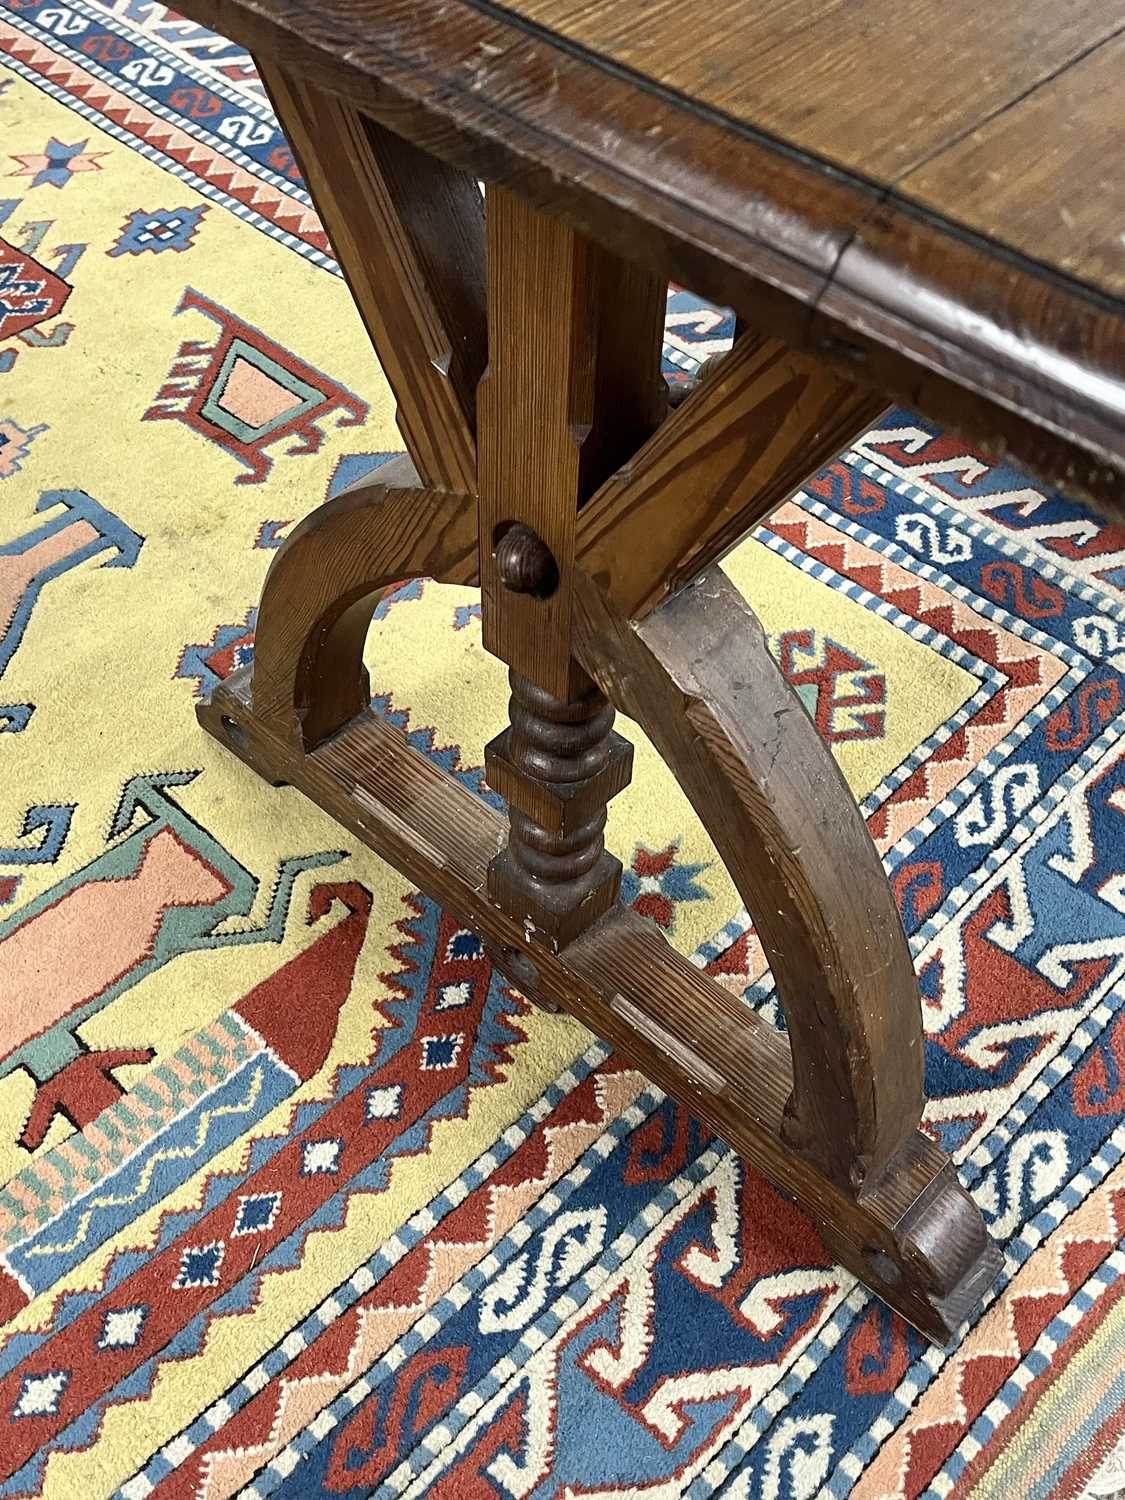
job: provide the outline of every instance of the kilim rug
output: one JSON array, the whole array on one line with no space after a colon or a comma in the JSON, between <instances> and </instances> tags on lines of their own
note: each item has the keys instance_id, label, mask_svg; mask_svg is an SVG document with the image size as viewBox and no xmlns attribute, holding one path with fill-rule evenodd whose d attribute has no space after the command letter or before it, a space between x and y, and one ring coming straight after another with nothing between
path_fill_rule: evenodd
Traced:
<instances>
[{"instance_id":1,"label":"kilim rug","mask_svg":"<svg viewBox=\"0 0 1125 1500\"><path fill-rule=\"evenodd\" d=\"M924 995L930 1130L952 1153L1007 1257L1001 1289L950 1352L932 1350L830 1261L801 1215L575 1022L535 1011L493 975L476 940L291 790L270 790L195 727L194 702L253 652L254 604L271 554L299 516L397 450L391 402L291 157L243 53L146 0L8 0L0 9L0 1332L0 1497L537 1497L1071 1497L1125 1486L1125 1126L1125 533L912 416L896 411L775 515L727 564L862 805L900 900ZM764 958L723 870L650 747L640 745L634 785L611 805L610 843L626 862L625 898L731 990L776 1020ZM383 601L369 639L377 702L421 748L482 795L482 748L504 713L503 668L482 653L474 595L412 582ZM681 380L730 335L724 315L677 291L668 302L667 373Z\"/></svg>"}]
</instances>

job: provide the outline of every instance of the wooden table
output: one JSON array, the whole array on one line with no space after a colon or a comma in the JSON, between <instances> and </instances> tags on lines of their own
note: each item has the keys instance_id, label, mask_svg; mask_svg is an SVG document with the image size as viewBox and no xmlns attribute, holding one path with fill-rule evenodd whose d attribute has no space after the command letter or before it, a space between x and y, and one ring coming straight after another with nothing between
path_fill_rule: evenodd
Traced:
<instances>
[{"instance_id":1,"label":"wooden table","mask_svg":"<svg viewBox=\"0 0 1125 1500\"><path fill-rule=\"evenodd\" d=\"M1120 514L1125 460L1124 0L864 0L714 0L704 9L662 0L177 0L180 8L252 49L393 389L408 457L315 511L278 551L261 597L254 668L225 682L199 714L205 727L270 782L294 784L483 936L498 968L535 1001L568 1009L693 1111L810 1213L837 1257L929 1337L947 1340L992 1282L1001 1260L945 1155L921 1132L923 1045L914 968L880 863L837 767L767 652L759 622L716 567L720 556L896 397ZM630 779L631 747L612 730L615 706L642 726L679 779L752 913L788 1021L786 1040L617 903L620 865L603 847L606 802ZM374 606L387 585L415 575L482 588L484 645L511 666L511 726L486 749L488 779L510 808L498 817L373 714L361 650ZM659 366L667 279L737 309L740 334L730 355L671 413Z\"/></svg>"}]
</instances>

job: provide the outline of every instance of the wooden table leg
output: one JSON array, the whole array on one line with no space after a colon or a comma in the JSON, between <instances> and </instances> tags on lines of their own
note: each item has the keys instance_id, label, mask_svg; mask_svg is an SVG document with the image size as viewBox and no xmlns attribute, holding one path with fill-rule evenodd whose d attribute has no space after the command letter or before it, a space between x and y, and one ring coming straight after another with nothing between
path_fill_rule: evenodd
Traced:
<instances>
[{"instance_id":1,"label":"wooden table leg","mask_svg":"<svg viewBox=\"0 0 1125 1500\"><path fill-rule=\"evenodd\" d=\"M509 193L487 190L489 367L478 400L479 518L484 646L511 666L511 727L486 749L488 781L509 802L511 829L508 845L489 866L489 896L511 916L523 921L530 938L557 951L612 907L618 897L621 863L603 849L606 803L630 780L632 756L628 743L612 732L613 710L574 658L572 613L575 541L581 503L651 434L665 410L657 398L665 289L656 277L630 272L621 262Z\"/></svg>"},{"instance_id":2,"label":"wooden table leg","mask_svg":"<svg viewBox=\"0 0 1125 1500\"><path fill-rule=\"evenodd\" d=\"M204 726L265 778L298 787L483 937L498 966L536 1002L564 1007L627 1055L810 1213L838 1258L932 1339L947 1340L996 1275L1000 1258L945 1154L918 1129L923 1099L920 1007L908 947L876 853L834 761L769 655L760 626L713 561L880 410L880 400L751 329L721 367L667 419L656 383L662 288L505 193L490 195L488 240L462 180L441 178L476 273L464 278L470 310L457 304L411 169L391 136L275 71L269 80L396 391L410 457L320 508L289 536L272 563L260 606L254 668L232 676L199 711ZM612 730L614 706L644 727L687 793L745 899L773 968L789 1036L775 1032L615 901L620 867L603 846L604 805L629 780L630 748ZM381 589L415 576L482 587L485 643L512 668L511 727L487 748L488 775L512 808L510 825L371 712L362 646ZM481 362L479 288L487 259L489 371L474 400L469 373ZM402 295L391 316L377 306L372 256Z\"/></svg>"}]
</instances>

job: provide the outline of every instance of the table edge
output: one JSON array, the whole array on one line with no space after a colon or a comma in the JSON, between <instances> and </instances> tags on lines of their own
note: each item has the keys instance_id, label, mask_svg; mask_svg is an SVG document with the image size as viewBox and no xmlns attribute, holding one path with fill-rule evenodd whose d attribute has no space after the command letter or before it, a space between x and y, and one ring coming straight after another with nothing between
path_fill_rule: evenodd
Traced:
<instances>
[{"instance_id":1,"label":"table edge","mask_svg":"<svg viewBox=\"0 0 1125 1500\"><path fill-rule=\"evenodd\" d=\"M999 455L1010 450L1046 476L1102 500L1119 489L1125 470L1125 302L946 218L931 208L723 115L529 24L488 0L446 0L440 27L417 6L388 3L377 12L381 28L351 35L343 28L312 46L301 34L308 12L291 0L186 0L182 10L340 95L441 156L527 195L623 253L637 255L797 346L818 349L836 364L988 442ZM596 77L608 104L664 130L673 121L683 129L662 164L663 181L692 180L700 202L684 203L650 173L633 137L622 138L595 118L561 114L565 91L589 86ZM718 164L701 149L735 131L744 149ZM549 127L542 97L527 88L529 70L553 89ZM973 416L972 402L986 403L997 420L983 423Z\"/></svg>"}]
</instances>

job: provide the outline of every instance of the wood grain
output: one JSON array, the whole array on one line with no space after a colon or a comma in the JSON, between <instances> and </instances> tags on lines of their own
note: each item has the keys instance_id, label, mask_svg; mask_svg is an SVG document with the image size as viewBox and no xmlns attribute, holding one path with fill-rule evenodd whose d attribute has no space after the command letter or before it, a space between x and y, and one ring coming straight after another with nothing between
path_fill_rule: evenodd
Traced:
<instances>
[{"instance_id":1,"label":"wood grain","mask_svg":"<svg viewBox=\"0 0 1125 1500\"><path fill-rule=\"evenodd\" d=\"M662 375L662 355L668 292L666 278L632 259L623 259L595 244L593 249L598 302L594 410L593 429L583 445L579 506L585 506L597 488L632 458L668 414L668 385Z\"/></svg>"},{"instance_id":2,"label":"wood grain","mask_svg":"<svg viewBox=\"0 0 1125 1500\"><path fill-rule=\"evenodd\" d=\"M835 1181L858 1191L869 1176L876 1180L918 1125L923 1101L921 1013L909 950L878 856L835 762L770 655L760 623L717 567L635 626L581 572L576 577L576 650L588 670L614 704L638 722L673 771L713 841L749 911L774 975L792 1046L795 1093L788 1109L785 1138ZM651 997L662 1016L663 998Z\"/></svg>"},{"instance_id":3,"label":"wood grain","mask_svg":"<svg viewBox=\"0 0 1125 1500\"><path fill-rule=\"evenodd\" d=\"M814 351L866 380L997 453L1008 452L1047 478L1081 489L1117 515L1125 509L1125 307L1094 280L1003 247L959 220L957 202L922 207L861 172L845 169L519 21L459 0L189 0L187 12L328 89L453 163L523 193L612 249L739 311L759 330ZM886 239L895 247L875 279L849 247L861 237L868 248ZM978 61L946 48L969 81L994 67L991 47ZM1085 26L1087 6L1060 8L1056 31L1063 37L1072 14ZM1116 0L1086 37L1116 26L1123 0ZM1025 35L1055 24L1036 0ZM881 87L862 99L867 116L883 118ZM854 49L878 54L859 28ZM792 77L785 48L776 57L780 73ZM1057 182L1042 192L1047 213ZM868 0L848 9L873 15ZM639 39L646 12L635 12ZM1038 337L1022 337L1030 321Z\"/></svg>"},{"instance_id":4,"label":"wood grain","mask_svg":"<svg viewBox=\"0 0 1125 1500\"><path fill-rule=\"evenodd\" d=\"M440 582L474 585L478 580L476 499L423 488L409 460L402 458L381 467L379 480L359 483L316 509L289 534L271 563L259 604L255 643L254 711L277 734L311 750L368 706L372 692L362 654L372 616L384 589L408 576L430 577Z\"/></svg>"},{"instance_id":5,"label":"wood grain","mask_svg":"<svg viewBox=\"0 0 1125 1500\"><path fill-rule=\"evenodd\" d=\"M711 376L683 402L641 450L603 485L580 515L577 548L583 569L597 579L627 616L639 618L718 559L792 493L801 482L869 425L885 407L885 397L842 379L823 364L776 341L745 333Z\"/></svg>"},{"instance_id":6,"label":"wood grain","mask_svg":"<svg viewBox=\"0 0 1125 1500\"><path fill-rule=\"evenodd\" d=\"M1125 152L1125 38L1124 34L1104 44L904 177L897 191L941 213L954 203L959 221L1037 260L1046 261L1072 277L1088 280L1115 297L1125 297L1125 197L1120 168Z\"/></svg>"},{"instance_id":7,"label":"wood grain","mask_svg":"<svg viewBox=\"0 0 1125 1500\"><path fill-rule=\"evenodd\" d=\"M338 99L259 57L257 64L397 401L399 426L418 473L436 487L465 491L475 487L475 397L487 355L485 299L483 207L475 179L411 145Z\"/></svg>"},{"instance_id":8,"label":"wood grain","mask_svg":"<svg viewBox=\"0 0 1125 1500\"><path fill-rule=\"evenodd\" d=\"M555 697L566 700L582 690L572 672L569 584L578 512L597 488L640 448L667 413L667 392L659 369L667 287L652 271L628 263L502 189L487 190L489 364L479 392L480 504L483 638L486 648ZM553 564L554 590L505 587L496 552L508 528L527 527L530 543L548 549Z\"/></svg>"},{"instance_id":9,"label":"wood grain","mask_svg":"<svg viewBox=\"0 0 1125 1500\"><path fill-rule=\"evenodd\" d=\"M1125 6L1117 0L991 0L911 0L905 12L899 0L795 0L775 5L746 4L746 0L711 0L703 26L698 13L676 0L639 4L634 0L512 0L502 7L583 49L728 117L887 185L991 116L1003 110L1125 26ZM481 11L499 12L488 0L473 0Z\"/></svg>"},{"instance_id":10,"label":"wood grain","mask_svg":"<svg viewBox=\"0 0 1125 1500\"><path fill-rule=\"evenodd\" d=\"M565 700L576 695L570 643L571 602L570 589L576 519L581 496L582 448L593 426L597 324L597 289L593 251L588 241L560 223L536 212L527 202L496 188L487 191L489 365L479 391L479 509L483 645L552 696ZM558 582L549 597L536 597L504 588L494 553L506 527L525 525L551 550Z\"/></svg>"},{"instance_id":11,"label":"wood grain","mask_svg":"<svg viewBox=\"0 0 1125 1500\"><path fill-rule=\"evenodd\" d=\"M853 369L867 379L875 374L865 337L902 348L904 363L896 389L906 405L977 441L995 459L1009 457L1076 494L1085 494L1109 515L1125 518L1125 318L1098 301L1068 298L1057 282L1029 277L1019 265L999 253L982 265L971 244L946 239L922 212L874 214L857 232L841 255L838 275L822 297L809 328L810 343L828 353L850 353ZM986 387L994 408L986 417L976 393Z\"/></svg>"}]
</instances>

